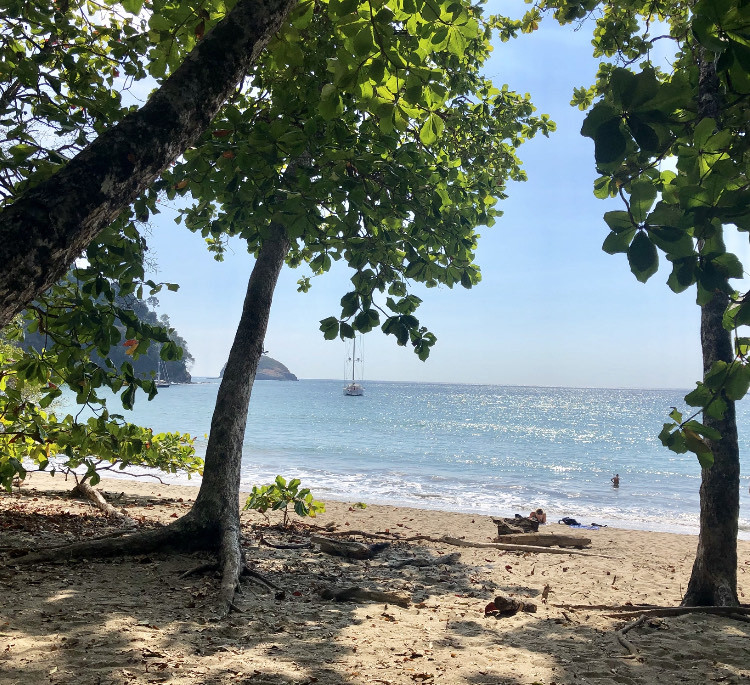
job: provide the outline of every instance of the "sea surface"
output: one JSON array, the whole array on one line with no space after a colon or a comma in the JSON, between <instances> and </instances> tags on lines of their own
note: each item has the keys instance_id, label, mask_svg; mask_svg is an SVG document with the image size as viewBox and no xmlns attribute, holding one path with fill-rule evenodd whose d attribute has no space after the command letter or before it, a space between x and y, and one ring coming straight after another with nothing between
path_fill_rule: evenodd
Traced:
<instances>
[{"instance_id":1,"label":"sea surface","mask_svg":"<svg viewBox=\"0 0 750 685\"><path fill-rule=\"evenodd\" d=\"M567 516L586 524L597 523L624 528L694 533L698 530L700 469L693 454L677 455L662 447L657 436L672 406L680 406L685 390L588 389L365 381L364 397L344 397L342 380L304 380L297 382L257 381L254 385L243 451L242 486L271 482L276 475L300 478L317 499L332 499L506 516L543 507L551 521ZM140 396L127 418L158 431L186 431L197 437L196 446L201 456L205 451L219 379L196 379L197 383L166 388L150 403ZM738 405L743 474L750 473L750 402ZM750 498L747 474L741 484L740 538L750 538ZM610 479L618 472L621 486L613 489Z\"/></svg>"}]
</instances>

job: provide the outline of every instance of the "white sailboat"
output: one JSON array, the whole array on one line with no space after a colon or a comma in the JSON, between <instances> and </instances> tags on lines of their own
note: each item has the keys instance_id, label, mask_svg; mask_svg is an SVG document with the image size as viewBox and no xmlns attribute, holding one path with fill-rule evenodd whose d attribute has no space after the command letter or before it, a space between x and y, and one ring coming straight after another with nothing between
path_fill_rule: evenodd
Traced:
<instances>
[{"instance_id":1,"label":"white sailboat","mask_svg":"<svg viewBox=\"0 0 750 685\"><path fill-rule=\"evenodd\" d=\"M345 396L362 396L364 393L364 388L360 383L356 382L355 375L355 367L357 362L362 362L362 359L357 357L356 344L356 335L353 340L352 355L347 361L351 361L351 382L344 387L343 392Z\"/></svg>"},{"instance_id":2,"label":"white sailboat","mask_svg":"<svg viewBox=\"0 0 750 685\"><path fill-rule=\"evenodd\" d=\"M170 387L170 382L167 374L166 369L164 362L160 359L158 359L157 364L157 370L155 382L157 388L166 388Z\"/></svg>"}]
</instances>

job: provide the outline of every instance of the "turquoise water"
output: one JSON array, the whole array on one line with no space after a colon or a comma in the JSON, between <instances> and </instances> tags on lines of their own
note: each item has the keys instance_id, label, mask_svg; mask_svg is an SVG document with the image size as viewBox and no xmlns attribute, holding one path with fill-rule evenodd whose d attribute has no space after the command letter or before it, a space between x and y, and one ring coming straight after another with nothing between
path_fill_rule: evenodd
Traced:
<instances>
[{"instance_id":1,"label":"turquoise water","mask_svg":"<svg viewBox=\"0 0 750 685\"><path fill-rule=\"evenodd\" d=\"M684 392L676 390L617 390L375 382L367 382L364 397L344 397L342 381L306 380L297 382L257 381L254 386L243 452L242 478L244 486L269 482L278 474L301 478L318 499L341 499L508 516L542 506L552 521L568 515L586 524L594 522L628 528L697 532L700 471L693 455L676 455L663 448L656 437L671 405L679 406ZM150 403L141 398L128 418L159 431L176 430L198 436L197 449L204 452L219 380L206 379L193 385L176 385L164 390ZM738 407L744 473L748 472L750 407L745 403ZM743 537L750 537L748 477L742 476L740 525ZM620 489L614 489L609 480L617 472L621 477Z\"/></svg>"}]
</instances>

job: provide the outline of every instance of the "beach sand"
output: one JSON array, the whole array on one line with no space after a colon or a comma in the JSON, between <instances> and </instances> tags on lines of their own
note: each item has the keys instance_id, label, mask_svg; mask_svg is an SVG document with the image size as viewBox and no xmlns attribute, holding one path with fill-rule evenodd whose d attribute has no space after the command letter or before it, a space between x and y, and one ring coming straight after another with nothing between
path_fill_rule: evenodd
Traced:
<instances>
[{"instance_id":1,"label":"beach sand","mask_svg":"<svg viewBox=\"0 0 750 685\"><path fill-rule=\"evenodd\" d=\"M212 603L220 582L215 573L181 576L211 558L206 555L143 555L136 557L13 568L11 549L40 547L107 534L119 528L88 504L68 497L72 482L36 473L12 495L0 496L0 551L6 564L0 570L0 590L4 599L0 619L0 683L127 684L151 683L289 685L444 683L448 685L615 683L746 683L750 677L750 622L699 614L649 618L624 636L638 653L634 658L617 638L617 632L635 619L607 617L609 611L592 607L637 604L677 606L689 576L697 542L694 536L610 529L572 531L558 523L542 527L545 532L572 533L590 538L589 555L520 553L487 548L461 548L440 542L398 540L371 561L348 561L310 549L276 549L260 542L303 542L310 531L299 529L296 536L262 528L265 519L256 513L242 513L245 546L251 567L284 591L283 600L257 582L247 582L235 603L242 612L217 622ZM424 535L490 543L498 532L490 517L374 505L359 510L349 503L327 502L327 513L307 522L342 530L378 532L404 538ZM167 523L189 510L196 488L120 479L98 485L144 527ZM352 586L401 593L411 598L409 608L375 602L334 602L321 599L319 590ZM538 611L501 618L485 617L485 607L498 593L535 601ZM750 591L750 541L740 541L738 579L742 602ZM397 561L417 556L437 560L431 565L395 567ZM456 564L438 564L439 557L460 552Z\"/></svg>"}]
</instances>

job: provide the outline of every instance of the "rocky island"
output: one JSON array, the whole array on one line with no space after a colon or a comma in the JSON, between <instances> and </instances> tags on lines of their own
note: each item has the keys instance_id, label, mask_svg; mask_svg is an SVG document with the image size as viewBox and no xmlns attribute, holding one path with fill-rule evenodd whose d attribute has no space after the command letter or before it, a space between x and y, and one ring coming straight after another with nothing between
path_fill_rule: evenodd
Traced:
<instances>
[{"instance_id":1,"label":"rocky island","mask_svg":"<svg viewBox=\"0 0 750 685\"><path fill-rule=\"evenodd\" d=\"M293 381L299 380L285 365L263 354L260 359L256 375L256 380L270 380ZM220 373L220 377L223 377L225 366Z\"/></svg>"}]
</instances>

